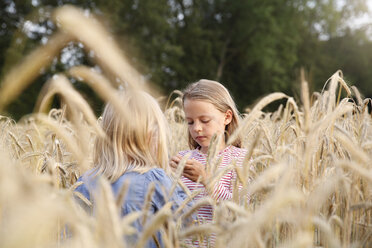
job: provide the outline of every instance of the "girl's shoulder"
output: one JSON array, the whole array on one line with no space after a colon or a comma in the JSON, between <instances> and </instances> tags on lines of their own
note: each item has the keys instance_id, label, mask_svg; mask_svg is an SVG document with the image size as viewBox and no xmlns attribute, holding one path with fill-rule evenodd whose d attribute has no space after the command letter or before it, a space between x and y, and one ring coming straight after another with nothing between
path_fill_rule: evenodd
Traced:
<instances>
[{"instance_id":1,"label":"girl's shoulder","mask_svg":"<svg viewBox=\"0 0 372 248\"><path fill-rule=\"evenodd\" d=\"M140 198L145 196L149 187L153 182L158 189L158 185L170 185L170 180L166 173L163 169L158 168L154 168L142 173L133 171L124 173L118 180L111 184L114 192L118 192L122 187L124 183L127 183L132 193L136 192L134 198Z\"/></svg>"},{"instance_id":2,"label":"girl's shoulder","mask_svg":"<svg viewBox=\"0 0 372 248\"><path fill-rule=\"evenodd\" d=\"M225 155L228 155L234 158L243 158L245 157L247 153L247 149L243 148L241 148L234 146L230 145L232 146L229 146L229 148L225 150Z\"/></svg>"},{"instance_id":3,"label":"girl's shoulder","mask_svg":"<svg viewBox=\"0 0 372 248\"><path fill-rule=\"evenodd\" d=\"M153 168L148 171L144 173L147 177L152 178L158 178L167 177L167 175L165 171L163 170L165 169L159 168Z\"/></svg>"},{"instance_id":4,"label":"girl's shoulder","mask_svg":"<svg viewBox=\"0 0 372 248\"><path fill-rule=\"evenodd\" d=\"M163 169L159 168L154 168L144 173L144 177L145 176L148 183L154 182L158 182L171 181L171 179L169 175Z\"/></svg>"},{"instance_id":5,"label":"girl's shoulder","mask_svg":"<svg viewBox=\"0 0 372 248\"><path fill-rule=\"evenodd\" d=\"M187 154L192 153L195 151L193 150L181 150L183 151L179 151L178 154L182 156L183 156Z\"/></svg>"},{"instance_id":6,"label":"girl's shoulder","mask_svg":"<svg viewBox=\"0 0 372 248\"><path fill-rule=\"evenodd\" d=\"M163 192L161 189L162 188L166 189L166 190L171 188L175 181L162 169L160 168L154 168L144 173L146 177L147 184L149 184L154 183L156 191Z\"/></svg>"},{"instance_id":7,"label":"girl's shoulder","mask_svg":"<svg viewBox=\"0 0 372 248\"><path fill-rule=\"evenodd\" d=\"M83 174L83 175L79 177L76 183L80 184L74 191L78 192L82 194L87 198L90 199L90 194L92 190L96 187L97 183L97 179L95 175L95 171L96 170L92 169L84 173Z\"/></svg>"},{"instance_id":8,"label":"girl's shoulder","mask_svg":"<svg viewBox=\"0 0 372 248\"><path fill-rule=\"evenodd\" d=\"M141 184L144 186L152 182L153 181L159 181L167 177L168 177L166 173L163 169L159 168L153 168L151 169L142 173L134 171L130 171L123 174L114 184L117 183L121 184L125 181L129 181L130 184Z\"/></svg>"},{"instance_id":9,"label":"girl's shoulder","mask_svg":"<svg viewBox=\"0 0 372 248\"><path fill-rule=\"evenodd\" d=\"M243 148L240 148L235 146L231 146L231 149L233 153L240 154L244 154L244 156L247 152L247 149Z\"/></svg>"},{"instance_id":10,"label":"girl's shoulder","mask_svg":"<svg viewBox=\"0 0 372 248\"><path fill-rule=\"evenodd\" d=\"M199 151L201 150L195 149L191 150L187 150L179 151L178 154L182 156L182 157L187 155L191 160L191 158L198 159L202 159L206 157L207 156Z\"/></svg>"}]
</instances>

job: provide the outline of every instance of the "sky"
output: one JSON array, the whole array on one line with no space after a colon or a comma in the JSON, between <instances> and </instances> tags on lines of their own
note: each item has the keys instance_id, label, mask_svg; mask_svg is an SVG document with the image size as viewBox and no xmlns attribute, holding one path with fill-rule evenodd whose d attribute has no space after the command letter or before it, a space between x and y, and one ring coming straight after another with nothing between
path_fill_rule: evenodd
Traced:
<instances>
[{"instance_id":1,"label":"sky","mask_svg":"<svg viewBox=\"0 0 372 248\"><path fill-rule=\"evenodd\" d=\"M351 24L351 28L352 27L358 28L368 23L372 23L372 0L366 0L369 9L369 13L364 15L360 17L355 19L353 24Z\"/></svg>"}]
</instances>

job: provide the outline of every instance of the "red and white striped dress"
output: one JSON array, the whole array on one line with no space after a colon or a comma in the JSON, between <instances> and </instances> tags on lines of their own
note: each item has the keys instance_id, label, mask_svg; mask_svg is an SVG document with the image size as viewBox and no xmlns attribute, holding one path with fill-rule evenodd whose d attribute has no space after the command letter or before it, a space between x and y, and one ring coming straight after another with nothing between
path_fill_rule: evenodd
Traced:
<instances>
[{"instance_id":1,"label":"red and white striped dress","mask_svg":"<svg viewBox=\"0 0 372 248\"><path fill-rule=\"evenodd\" d=\"M231 199L232 197L233 186L237 176L235 171L231 170L222 176L218 184L216 184L213 192L210 196L218 201ZM241 167L247 152L247 150L230 145L228 146L217 154L217 160L221 159L218 170L232 164L235 164L239 167ZM208 194L205 188L202 184L194 182L189 179L185 177L182 177L181 180L187 187L191 192L195 190L202 190L194 199L195 202L208 196ZM197 214L198 218L201 223L208 223L212 222L213 216L212 206L208 205L200 208ZM189 159L194 159L200 162L201 164L206 165L207 158L206 154L201 153L197 148L193 150L188 150L178 152L182 156L189 155ZM193 242L194 245L198 245L197 243Z\"/></svg>"}]
</instances>

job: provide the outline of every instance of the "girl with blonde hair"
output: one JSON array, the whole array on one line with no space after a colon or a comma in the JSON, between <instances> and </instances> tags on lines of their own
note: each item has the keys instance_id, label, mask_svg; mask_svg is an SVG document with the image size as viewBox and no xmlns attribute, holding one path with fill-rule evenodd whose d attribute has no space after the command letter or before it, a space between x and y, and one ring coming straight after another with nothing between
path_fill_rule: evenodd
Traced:
<instances>
[{"instance_id":1,"label":"girl with blonde hair","mask_svg":"<svg viewBox=\"0 0 372 248\"><path fill-rule=\"evenodd\" d=\"M107 138L97 138L94 149L94 162L98 174L104 174L106 178L112 182L116 181L123 173L130 171L135 171L141 173L147 172L152 168L160 168L169 173L167 141L167 128L165 118L156 100L145 92L135 91L130 91L123 94L122 99L123 105L127 111L127 115L123 116L118 113L111 104L107 104L102 115L101 124L103 129L106 134Z\"/></svg>"},{"instance_id":2,"label":"girl with blonde hair","mask_svg":"<svg viewBox=\"0 0 372 248\"><path fill-rule=\"evenodd\" d=\"M120 95L126 115L120 115L121 111L117 111L112 104L107 104L102 115L101 125L107 137L97 137L94 147L94 169L85 173L79 180L84 183L75 190L82 194L89 200L94 202L95 193L98 186L98 178L102 176L110 181L114 196L118 194L124 183L128 183L128 189L121 208L121 216L136 211L142 211L149 186L154 184L155 188L150 203L149 216L154 214L165 205L168 200L173 202L173 210L177 209L187 197L184 192L179 186L169 195L170 190L175 183L169 175L169 168L167 142L167 128L165 118L156 100L147 93L140 91L127 91ZM157 231L156 237L148 241L147 247L153 247L162 246L161 234ZM127 244L134 245L138 237L138 233L134 235L125 237ZM143 229L142 223L138 220L133 223L140 234Z\"/></svg>"},{"instance_id":3,"label":"girl with blonde hair","mask_svg":"<svg viewBox=\"0 0 372 248\"><path fill-rule=\"evenodd\" d=\"M248 150L241 148L241 141L239 137L229 145L227 145L227 139L238 127L240 118L239 113L233 100L227 89L219 82L203 79L191 84L183 91L183 107L188 128L188 137L190 150L181 151L175 156L171 158L171 166L176 169L183 156L188 155L189 157L184 166L182 181L187 186L190 191L200 190L201 192L194 198L195 202L208 196L213 198L217 201L226 200L232 199L233 187L237 177L235 170L231 170L225 173L216 184L211 187L207 187L211 177L205 169L207 161L207 153L212 140L215 135L222 137L217 148L216 161L220 161L217 169L222 169L232 164L241 167ZM212 206L208 205L200 208L198 211L198 219L202 222L211 222L213 218ZM197 241L193 241L193 245L198 247L213 244L214 236L212 235L210 240L201 245Z\"/></svg>"}]
</instances>

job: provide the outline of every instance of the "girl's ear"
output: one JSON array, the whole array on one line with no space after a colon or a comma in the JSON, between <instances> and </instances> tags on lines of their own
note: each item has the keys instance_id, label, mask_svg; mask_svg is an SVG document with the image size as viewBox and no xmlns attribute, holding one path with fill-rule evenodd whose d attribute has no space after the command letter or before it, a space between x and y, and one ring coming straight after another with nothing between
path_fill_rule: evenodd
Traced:
<instances>
[{"instance_id":1,"label":"girl's ear","mask_svg":"<svg viewBox=\"0 0 372 248\"><path fill-rule=\"evenodd\" d=\"M230 124L230 123L232 120L233 115L231 110L230 109L225 112L225 116L224 125L226 125Z\"/></svg>"}]
</instances>

